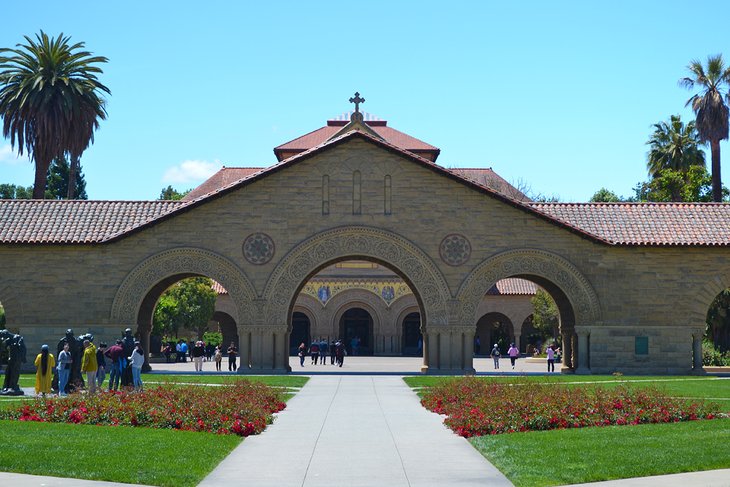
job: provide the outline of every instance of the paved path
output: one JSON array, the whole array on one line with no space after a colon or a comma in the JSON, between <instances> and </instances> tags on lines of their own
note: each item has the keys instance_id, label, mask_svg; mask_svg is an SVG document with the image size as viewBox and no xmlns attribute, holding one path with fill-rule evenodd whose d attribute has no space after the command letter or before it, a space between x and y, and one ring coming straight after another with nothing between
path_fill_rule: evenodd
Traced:
<instances>
[{"instance_id":1,"label":"paved path","mask_svg":"<svg viewBox=\"0 0 730 487\"><path fill-rule=\"evenodd\" d=\"M442 424L442 418L422 408L417 397L398 376L314 376L289 404L264 434L248 438L203 481L202 486L303 487L328 485L347 486L384 486L399 487L512 485L509 481L462 438L454 434Z\"/></svg>"}]
</instances>

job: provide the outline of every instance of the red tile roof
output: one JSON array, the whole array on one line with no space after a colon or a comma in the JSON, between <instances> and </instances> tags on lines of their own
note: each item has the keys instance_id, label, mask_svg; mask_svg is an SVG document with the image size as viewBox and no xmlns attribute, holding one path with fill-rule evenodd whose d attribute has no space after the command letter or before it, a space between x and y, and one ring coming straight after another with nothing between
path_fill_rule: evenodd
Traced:
<instances>
[{"instance_id":1,"label":"red tile roof","mask_svg":"<svg viewBox=\"0 0 730 487\"><path fill-rule=\"evenodd\" d=\"M208 179L188 193L182 200L185 201L193 200L212 192L217 189L239 181L265 169L262 167L223 167Z\"/></svg>"},{"instance_id":2,"label":"red tile roof","mask_svg":"<svg viewBox=\"0 0 730 487\"><path fill-rule=\"evenodd\" d=\"M181 206L181 203L173 201L91 201L77 200L69 201L47 200L0 200L0 243L96 243L154 220Z\"/></svg>"},{"instance_id":3,"label":"red tile roof","mask_svg":"<svg viewBox=\"0 0 730 487\"><path fill-rule=\"evenodd\" d=\"M508 278L498 281L487 293L487 295L535 295L538 288L536 284L531 281L517 278Z\"/></svg>"},{"instance_id":4,"label":"red tile roof","mask_svg":"<svg viewBox=\"0 0 730 487\"><path fill-rule=\"evenodd\" d=\"M724 246L730 245L730 205L721 203L530 203L531 207L555 220L566 224L615 245L648 245L671 246L687 245Z\"/></svg>"},{"instance_id":5,"label":"red tile roof","mask_svg":"<svg viewBox=\"0 0 730 487\"><path fill-rule=\"evenodd\" d=\"M228 291L219 283L218 282L213 280L212 287L213 291L214 291L219 295L227 295Z\"/></svg>"},{"instance_id":6,"label":"red tile roof","mask_svg":"<svg viewBox=\"0 0 730 487\"><path fill-rule=\"evenodd\" d=\"M365 120L364 123L387 142L404 150L422 155L434 162L440 153L439 149L409 135L387 126L387 121L379 120ZM280 162L285 158L323 144L336 134L349 123L349 120L328 120L327 125L279 146L274 149L277 158Z\"/></svg>"},{"instance_id":7,"label":"red tile roof","mask_svg":"<svg viewBox=\"0 0 730 487\"><path fill-rule=\"evenodd\" d=\"M529 197L509 183L490 168L452 168L450 170L463 178L471 180L481 185L490 187L496 191L519 201L531 201Z\"/></svg>"}]
</instances>

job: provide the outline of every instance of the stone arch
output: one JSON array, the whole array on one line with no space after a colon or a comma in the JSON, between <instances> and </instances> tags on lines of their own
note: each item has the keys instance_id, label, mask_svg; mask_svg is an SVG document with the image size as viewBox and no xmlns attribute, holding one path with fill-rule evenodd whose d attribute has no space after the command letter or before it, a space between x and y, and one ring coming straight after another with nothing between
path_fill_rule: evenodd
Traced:
<instances>
[{"instance_id":1,"label":"stone arch","mask_svg":"<svg viewBox=\"0 0 730 487\"><path fill-rule=\"evenodd\" d=\"M564 258L550 252L534 249L518 249L504 252L488 258L477 266L462 283L457 296L460 307L460 319L462 323L473 323L477 317L478 306L484 295L498 280L509 277L532 276L541 278L556 286L565 294L573 309L576 323L583 325L596 324L600 318L600 305L597 295L587 279L576 267Z\"/></svg>"},{"instance_id":2,"label":"stone arch","mask_svg":"<svg viewBox=\"0 0 730 487\"><path fill-rule=\"evenodd\" d=\"M146 259L135 267L126 277L116 293L111 310L111 323L136 324L139 310L147 294L162 280L177 275L189 276L194 275L203 275L220 283L228 292L235 303L238 316L233 317L237 323L249 323L253 320L252 303L256 295L253 287L243 271L232 262L216 253L204 249L183 247L164 251Z\"/></svg>"},{"instance_id":3,"label":"stone arch","mask_svg":"<svg viewBox=\"0 0 730 487\"><path fill-rule=\"evenodd\" d=\"M285 323L296 295L308 278L326 266L337 261L349 259L371 260L386 265L400 274L416 294L423 309L424 321L427 325L447 325L447 303L451 295L445 279L427 254L410 241L396 234L379 229L361 226L345 226L320 233L299 244L283 257L269 278L263 295L266 301L265 316L267 322L272 324Z\"/></svg>"},{"instance_id":4,"label":"stone arch","mask_svg":"<svg viewBox=\"0 0 730 487\"><path fill-rule=\"evenodd\" d=\"M693 299L691 299L687 315L688 322L687 325L704 328L708 311L712 303L719 293L725 289L730 287L730 275L718 275L713 278L708 280L702 285L696 288Z\"/></svg>"},{"instance_id":5,"label":"stone arch","mask_svg":"<svg viewBox=\"0 0 730 487\"><path fill-rule=\"evenodd\" d=\"M376 294L365 290L356 290L343 293L341 300L333 306L332 321L332 326L336 334L339 332L340 321L345 313L349 310L355 308L359 308L363 309L369 313L373 321L373 333L375 334L381 331L383 320L382 314L378 308L378 304L375 300L380 298ZM336 297L340 297L339 293Z\"/></svg>"}]
</instances>

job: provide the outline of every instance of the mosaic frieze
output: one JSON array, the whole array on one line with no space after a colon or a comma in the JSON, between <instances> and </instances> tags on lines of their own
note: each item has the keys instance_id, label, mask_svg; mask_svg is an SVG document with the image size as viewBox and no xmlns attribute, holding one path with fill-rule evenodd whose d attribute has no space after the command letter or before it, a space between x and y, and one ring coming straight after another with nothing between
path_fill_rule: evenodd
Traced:
<instances>
[{"instance_id":1,"label":"mosaic frieze","mask_svg":"<svg viewBox=\"0 0 730 487\"><path fill-rule=\"evenodd\" d=\"M354 289L363 289L369 291L378 296L389 306L396 300L401 297L413 293L407 284L399 280L349 280L340 279L336 280L313 280L308 282L302 290L302 293L309 295L321 302L324 306L328 301L336 295L342 292Z\"/></svg>"}]
</instances>

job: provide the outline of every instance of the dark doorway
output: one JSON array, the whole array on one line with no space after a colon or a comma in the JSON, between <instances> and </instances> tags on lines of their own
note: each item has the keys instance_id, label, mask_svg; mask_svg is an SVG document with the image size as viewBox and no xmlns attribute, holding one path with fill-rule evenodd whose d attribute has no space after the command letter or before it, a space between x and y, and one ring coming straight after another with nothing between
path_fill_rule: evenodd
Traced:
<instances>
[{"instance_id":1,"label":"dark doorway","mask_svg":"<svg viewBox=\"0 0 730 487\"><path fill-rule=\"evenodd\" d=\"M510 320L504 314L493 312L485 315L478 321L476 333L475 337L479 337L480 345L480 350L479 355L489 355L494 345L497 345L502 354L506 354L512 340L513 332L513 326Z\"/></svg>"},{"instance_id":2,"label":"dark doorway","mask_svg":"<svg viewBox=\"0 0 730 487\"><path fill-rule=\"evenodd\" d=\"M294 312L292 318L292 331L290 335L290 355L297 355L297 350L300 344L303 343L308 347L310 343L310 326L311 326L309 318L303 313L299 312Z\"/></svg>"},{"instance_id":3,"label":"dark doorway","mask_svg":"<svg viewBox=\"0 0 730 487\"><path fill-rule=\"evenodd\" d=\"M373 325L372 318L368 312L361 308L352 308L344 313L340 321L340 336L345 342L347 353L351 355L373 355L373 350L371 337ZM353 338L359 339L359 344L356 351L353 354Z\"/></svg>"},{"instance_id":4,"label":"dark doorway","mask_svg":"<svg viewBox=\"0 0 730 487\"><path fill-rule=\"evenodd\" d=\"M422 338L420 316L420 312L413 312L406 316L403 321L403 335L402 354L405 356L422 356Z\"/></svg>"}]
</instances>

